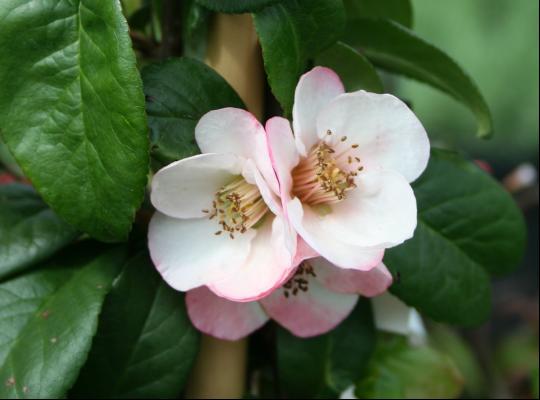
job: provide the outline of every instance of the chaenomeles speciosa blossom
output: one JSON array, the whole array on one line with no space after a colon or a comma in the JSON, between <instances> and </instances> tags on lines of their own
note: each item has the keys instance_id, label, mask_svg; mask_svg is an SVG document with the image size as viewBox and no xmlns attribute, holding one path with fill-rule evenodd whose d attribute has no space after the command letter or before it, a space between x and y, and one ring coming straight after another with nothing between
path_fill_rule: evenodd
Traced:
<instances>
[{"instance_id":1,"label":"chaenomeles speciosa blossom","mask_svg":"<svg viewBox=\"0 0 540 400\"><path fill-rule=\"evenodd\" d=\"M264 131L255 118L241 110L225 109L212 112L202 118L196 129L196 140L204 154L174 163L158 172L152 185L152 201L158 212L150 224L149 242L151 254L156 266L170 285L180 290L190 290L186 297L188 312L195 326L204 332L223 339L237 339L248 335L271 318L298 336L308 337L328 332L349 315L360 295L371 297L383 293L392 282L392 276L382 262L385 249L399 244L412 237L417 221L416 201L409 183L418 177L426 167L429 156L429 142L423 126L405 104L393 96L364 92L345 93L340 79L331 69L316 67L301 78L296 89L293 111L293 132L287 119L276 117L269 120ZM241 203L223 209L224 194L239 200L257 198L262 209L248 214L258 216L243 226L234 224L235 210L243 210ZM222 161L228 157L237 157L236 170ZM205 157L219 162L197 166ZM219 230L212 232L214 219L219 220ZM192 224L202 226L190 234ZM378 318L384 320L379 307Z\"/></svg>"}]
</instances>

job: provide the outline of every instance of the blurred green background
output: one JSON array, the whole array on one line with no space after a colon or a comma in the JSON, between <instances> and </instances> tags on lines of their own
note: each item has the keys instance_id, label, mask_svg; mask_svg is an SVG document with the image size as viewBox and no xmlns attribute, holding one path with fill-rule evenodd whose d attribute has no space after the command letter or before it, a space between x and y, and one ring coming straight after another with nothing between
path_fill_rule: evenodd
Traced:
<instances>
[{"instance_id":1,"label":"blurred green background","mask_svg":"<svg viewBox=\"0 0 540 400\"><path fill-rule=\"evenodd\" d=\"M445 95L417 82L403 79L398 81L398 91L402 97L410 101L431 136L448 146L464 149L473 157L486 159L502 164L511 165L518 161L530 160L537 164L538 154L538 112L539 102L538 79L539 57L538 20L539 4L538 0L454 0L445 2L432 0L413 0L414 14L414 28L418 35L446 52L471 75L490 106L494 119L495 133L493 138L486 141L475 137L475 123L471 114L462 106Z\"/></svg>"}]
</instances>

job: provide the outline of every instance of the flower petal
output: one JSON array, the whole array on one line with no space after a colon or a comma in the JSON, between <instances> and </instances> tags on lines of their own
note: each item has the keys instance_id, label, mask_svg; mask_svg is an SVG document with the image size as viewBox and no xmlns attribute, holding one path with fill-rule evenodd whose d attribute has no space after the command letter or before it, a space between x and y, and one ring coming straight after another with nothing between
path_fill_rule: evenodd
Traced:
<instances>
[{"instance_id":1,"label":"flower petal","mask_svg":"<svg viewBox=\"0 0 540 400\"><path fill-rule=\"evenodd\" d=\"M332 100L337 96L344 93L344 87L339 77L335 72L328 68L322 67L315 67L301 77L295 91L295 96L293 110L293 126L297 148L301 155L305 156L318 140L317 123L317 117L321 110Z\"/></svg>"},{"instance_id":2,"label":"flower petal","mask_svg":"<svg viewBox=\"0 0 540 400\"><path fill-rule=\"evenodd\" d=\"M321 111L317 120L317 130L319 137L329 141L335 141L344 136L348 138L347 143L358 144L357 152L366 171L380 169L393 170L401 174L410 182L414 181L426 168L430 153L429 139L423 126L411 110L400 99L388 94L377 94L361 91L342 95L336 98ZM330 137L324 135L328 129L335 133Z\"/></svg>"},{"instance_id":3,"label":"flower petal","mask_svg":"<svg viewBox=\"0 0 540 400\"><path fill-rule=\"evenodd\" d=\"M309 337L323 334L331 330L347 317L354 308L358 299L358 295L338 293L328 290L313 276L305 274L301 277L308 281L308 291L299 290L296 294L282 287L260 301L268 315L294 334L300 337ZM285 291L289 293L286 298Z\"/></svg>"},{"instance_id":4,"label":"flower petal","mask_svg":"<svg viewBox=\"0 0 540 400\"><path fill-rule=\"evenodd\" d=\"M190 290L186 295L186 299L187 311L193 325L199 330L207 334L223 340L238 340L247 336L264 325L269 318L264 311L258 302L242 303L229 301L215 295L205 287Z\"/></svg>"},{"instance_id":5,"label":"flower petal","mask_svg":"<svg viewBox=\"0 0 540 400\"><path fill-rule=\"evenodd\" d=\"M342 201L332 205L330 213L320 220L321 228L331 234L341 238L343 242L356 246L388 248L402 243L412 237L417 224L417 211L415 195L410 185L402 175L392 171L374 171L360 173L356 180L358 187L347 193L347 197Z\"/></svg>"},{"instance_id":6,"label":"flower petal","mask_svg":"<svg viewBox=\"0 0 540 400\"><path fill-rule=\"evenodd\" d=\"M204 216L203 209L211 209L216 191L231 180L236 175L240 175L242 168L242 161L237 157L231 154L201 154L172 163L158 171L152 180L151 201L157 210L172 217L181 218L196 218Z\"/></svg>"},{"instance_id":7,"label":"flower petal","mask_svg":"<svg viewBox=\"0 0 540 400\"><path fill-rule=\"evenodd\" d=\"M299 199L295 198L287 204L287 211L291 224L310 247L333 264L339 267L367 271L378 266L384 256L384 249L376 247L363 247L350 244L342 240L342 235L338 235L334 232L329 232L326 228L324 218L312 210L309 206L303 207Z\"/></svg>"},{"instance_id":8,"label":"flower petal","mask_svg":"<svg viewBox=\"0 0 540 400\"><path fill-rule=\"evenodd\" d=\"M374 314L375 326L380 330L403 335L408 336L411 342L415 344L420 344L426 340L426 332L421 317L415 309L409 307L396 297L387 293L381 296L376 297L372 299L372 303Z\"/></svg>"},{"instance_id":9,"label":"flower petal","mask_svg":"<svg viewBox=\"0 0 540 400\"><path fill-rule=\"evenodd\" d=\"M265 128L268 140L270 156L274 170L275 170L280 188L280 195L284 203L290 201L290 193L292 189L292 180L291 171L299 163L299 155L295 145L294 138L289 121L280 117L274 117L267 121Z\"/></svg>"},{"instance_id":10,"label":"flower petal","mask_svg":"<svg viewBox=\"0 0 540 400\"><path fill-rule=\"evenodd\" d=\"M195 137L200 149L204 153L231 153L244 158L253 160L272 190L277 194L279 189L276 177L271 165L265 131L263 127L253 115L244 110L233 108L224 108L209 112L201 118L195 129Z\"/></svg>"},{"instance_id":11,"label":"flower petal","mask_svg":"<svg viewBox=\"0 0 540 400\"><path fill-rule=\"evenodd\" d=\"M392 283L393 279L392 276L383 263L374 268L369 271L360 271L349 269L345 269L334 266L322 257L318 257L309 261L315 270L318 278L322 283L326 287L330 290L342 293L356 293L366 297L372 297L377 296L385 292Z\"/></svg>"},{"instance_id":12,"label":"flower petal","mask_svg":"<svg viewBox=\"0 0 540 400\"><path fill-rule=\"evenodd\" d=\"M232 273L242 266L249 254L252 239L255 235L255 231L251 229L243 234L236 235L234 240L223 234L218 236L214 234L220 228L216 221L207 218L193 219L174 219L156 211L149 225L148 242L150 253L154 264L167 283L177 290L186 291L202 285L209 284Z\"/></svg>"},{"instance_id":13,"label":"flower petal","mask_svg":"<svg viewBox=\"0 0 540 400\"><path fill-rule=\"evenodd\" d=\"M230 300L243 302L256 300L266 296L273 290L285 282L294 268L293 261L294 251L292 254L283 244L288 240L285 236L291 233L282 217L276 217L272 220L267 216L267 220L256 231L256 235L251 244L250 254L239 270L223 279L215 281L207 287L217 295Z\"/></svg>"}]
</instances>

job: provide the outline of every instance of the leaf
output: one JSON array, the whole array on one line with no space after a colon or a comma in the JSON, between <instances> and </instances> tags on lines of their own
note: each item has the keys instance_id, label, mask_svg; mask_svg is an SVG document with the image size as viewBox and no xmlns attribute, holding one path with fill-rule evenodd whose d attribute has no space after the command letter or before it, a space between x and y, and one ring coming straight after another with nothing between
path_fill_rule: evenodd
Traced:
<instances>
[{"instance_id":1,"label":"leaf","mask_svg":"<svg viewBox=\"0 0 540 400\"><path fill-rule=\"evenodd\" d=\"M427 170L413 186L418 204L418 224L414 238L386 253L385 262L395 276L400 275L399 282L391 286L391 291L408 304L418 309L433 319L456 324L473 325L483 321L488 316L490 305L490 290L489 273L499 275L512 271L522 257L525 245L525 227L522 215L509 194L493 179L473 164L451 152L436 150L432 154Z\"/></svg>"},{"instance_id":2,"label":"leaf","mask_svg":"<svg viewBox=\"0 0 540 400\"><path fill-rule=\"evenodd\" d=\"M2 91L0 98L0 130L9 148L24 172L48 204L67 222L103 241L116 241L125 239L129 233L134 215L143 198L148 170L148 142L142 88L128 34L128 28L120 9L118 0L105 2L94 0L52 1L3 0L0 10L0 84Z\"/></svg>"},{"instance_id":3,"label":"leaf","mask_svg":"<svg viewBox=\"0 0 540 400\"><path fill-rule=\"evenodd\" d=\"M341 42L337 42L336 44L324 51L315 58L315 64L333 69L340 77L343 82L347 92L351 92L359 90L364 90L376 93L383 93L383 85L380 78L372 64L366 58L351 47Z\"/></svg>"},{"instance_id":4,"label":"leaf","mask_svg":"<svg viewBox=\"0 0 540 400\"><path fill-rule=\"evenodd\" d=\"M175 398L180 394L198 350L198 333L191 325L186 313L183 295L168 287L156 271L146 255L141 254L130 260L115 283L104 304L97 333L86 364L83 368L76 384L70 394L70 398Z\"/></svg>"},{"instance_id":5,"label":"leaf","mask_svg":"<svg viewBox=\"0 0 540 400\"><path fill-rule=\"evenodd\" d=\"M492 131L492 118L487 104L473 81L454 60L437 48L417 36L413 32L398 24L390 21L363 18L349 19L344 40L351 45L361 48L363 53L375 64L391 72L398 73L428 84L448 94L469 108L475 115L477 122L477 129L479 137L488 137Z\"/></svg>"},{"instance_id":6,"label":"leaf","mask_svg":"<svg viewBox=\"0 0 540 400\"><path fill-rule=\"evenodd\" d=\"M0 280L8 276L21 271L48 257L77 237L77 233L75 229L63 221L46 205L29 185L21 184L10 184L8 185L0 185Z\"/></svg>"},{"instance_id":7,"label":"leaf","mask_svg":"<svg viewBox=\"0 0 540 400\"><path fill-rule=\"evenodd\" d=\"M206 113L212 110L227 107L245 108L240 98L222 77L209 67L198 61L186 58L176 58L147 66L142 73L147 104L148 121L151 130L152 154L155 158L163 163L167 163L200 153L194 137L194 129L200 118Z\"/></svg>"},{"instance_id":8,"label":"leaf","mask_svg":"<svg viewBox=\"0 0 540 400\"><path fill-rule=\"evenodd\" d=\"M50 263L47 267L12 280L0 285L0 325L2 329L0 342L0 398L62 398L74 382L91 346L92 338L96 331L98 315L105 297L124 257L124 248L117 248L101 251L94 246L86 244L74 249L69 255Z\"/></svg>"},{"instance_id":9,"label":"leaf","mask_svg":"<svg viewBox=\"0 0 540 400\"><path fill-rule=\"evenodd\" d=\"M227 13L242 13L258 11L259 10L270 5L280 2L285 0L195 0L200 4L213 11Z\"/></svg>"},{"instance_id":10,"label":"leaf","mask_svg":"<svg viewBox=\"0 0 540 400\"><path fill-rule=\"evenodd\" d=\"M290 397L309 398L339 394L361 377L374 348L375 338L375 331L370 303L366 299L361 299L355 309L348 318L330 333L316 337L307 339L297 338L282 328L278 330L278 367L281 387Z\"/></svg>"},{"instance_id":11,"label":"leaf","mask_svg":"<svg viewBox=\"0 0 540 400\"><path fill-rule=\"evenodd\" d=\"M17 164L15 160L7 148L7 146L2 141L0 137L0 164L2 164L12 173L18 177L23 177L24 175L20 168Z\"/></svg>"},{"instance_id":12,"label":"leaf","mask_svg":"<svg viewBox=\"0 0 540 400\"><path fill-rule=\"evenodd\" d=\"M210 23L211 12L199 4L194 0L189 0L183 3L182 28L183 33L182 36L184 51L185 56L203 61L206 55L206 51L208 39L208 34Z\"/></svg>"},{"instance_id":13,"label":"leaf","mask_svg":"<svg viewBox=\"0 0 540 400\"><path fill-rule=\"evenodd\" d=\"M407 339L399 336L390 336L378 341L377 348L369 366L366 376L357 384L355 394L359 398L375 399L382 398L405 398L409 399L428 398L458 398L462 389L463 379L460 373L449 358L427 346L417 347L412 347L407 343Z\"/></svg>"},{"instance_id":14,"label":"leaf","mask_svg":"<svg viewBox=\"0 0 540 400\"><path fill-rule=\"evenodd\" d=\"M254 14L255 25L262 48L265 68L270 86L274 95L281 105L286 115L291 114L296 84L306 68L308 60L337 41L345 23L345 13L341 1L331 0L288 0L262 10Z\"/></svg>"},{"instance_id":15,"label":"leaf","mask_svg":"<svg viewBox=\"0 0 540 400\"><path fill-rule=\"evenodd\" d=\"M408 28L412 28L413 22L413 8L410 0L343 0L348 18L363 18L368 17L390 19L401 24Z\"/></svg>"}]
</instances>

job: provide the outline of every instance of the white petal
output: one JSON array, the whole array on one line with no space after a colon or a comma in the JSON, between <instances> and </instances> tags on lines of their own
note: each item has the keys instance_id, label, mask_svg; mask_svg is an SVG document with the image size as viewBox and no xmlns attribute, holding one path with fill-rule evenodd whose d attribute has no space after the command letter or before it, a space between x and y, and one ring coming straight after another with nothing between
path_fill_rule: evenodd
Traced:
<instances>
[{"instance_id":1,"label":"white petal","mask_svg":"<svg viewBox=\"0 0 540 400\"><path fill-rule=\"evenodd\" d=\"M420 316L416 310L409 307L396 297L387 293L372 299L372 303L374 314L375 324L377 329L388 332L408 336L409 340L414 344L420 344L426 340L426 331Z\"/></svg>"},{"instance_id":2,"label":"white petal","mask_svg":"<svg viewBox=\"0 0 540 400\"><path fill-rule=\"evenodd\" d=\"M244 110L233 108L224 108L207 113L200 120L195 129L195 137L200 149L204 153L231 153L244 158L253 160L272 190L278 194L278 183L271 165L265 132L263 127L253 115Z\"/></svg>"},{"instance_id":3,"label":"white petal","mask_svg":"<svg viewBox=\"0 0 540 400\"><path fill-rule=\"evenodd\" d=\"M388 171L361 172L356 181L357 187L347 193L347 197L342 201L331 206L333 211L321 219L321 228L334 235L339 235L344 242L357 246L372 247L372 246L388 248L402 243L412 237L417 224L417 214L416 201L413 190L405 178L396 172Z\"/></svg>"},{"instance_id":4,"label":"white petal","mask_svg":"<svg viewBox=\"0 0 540 400\"><path fill-rule=\"evenodd\" d=\"M367 271L378 266L382 259L384 254L384 248L374 248L357 246L346 243L343 239L343 234L338 234L327 231L324 221L324 217L316 213L307 206L303 207L298 198L295 198L287 204L287 211L291 223L298 233L306 242L313 249L333 264L339 267Z\"/></svg>"},{"instance_id":5,"label":"white petal","mask_svg":"<svg viewBox=\"0 0 540 400\"><path fill-rule=\"evenodd\" d=\"M211 221L207 218L191 219L174 219L156 211L149 225L149 250L154 264L165 280L169 285L178 290L185 291L214 282L234 272L242 266L249 254L252 239L255 235L255 231L250 229L243 234L237 234L233 240L226 234L217 235L213 234L220 229L215 219Z\"/></svg>"},{"instance_id":6,"label":"white petal","mask_svg":"<svg viewBox=\"0 0 540 400\"><path fill-rule=\"evenodd\" d=\"M201 154L172 163L158 171L152 180L151 201L157 210L172 217L181 218L195 218L205 216L203 209L211 209L216 191L229 182L237 175L241 174L242 166L242 161L237 157L231 154Z\"/></svg>"},{"instance_id":7,"label":"white petal","mask_svg":"<svg viewBox=\"0 0 540 400\"><path fill-rule=\"evenodd\" d=\"M358 144L357 152L365 169L369 171L378 169L393 170L401 174L410 182L416 179L426 168L430 152L429 140L426 132L419 120L409 108L400 100L389 94L377 94L361 91L342 95L336 98L321 111L317 120L317 131L321 139L335 141L346 135L348 144ZM327 130L331 130L335 134L330 137L324 136Z\"/></svg>"},{"instance_id":8,"label":"white petal","mask_svg":"<svg viewBox=\"0 0 540 400\"><path fill-rule=\"evenodd\" d=\"M323 67L315 67L301 77L295 91L295 96L293 110L293 125L297 147L299 152L304 156L318 142L317 121L317 117L321 110L333 99L344 92L344 88L340 79L335 72L330 69Z\"/></svg>"},{"instance_id":9,"label":"white petal","mask_svg":"<svg viewBox=\"0 0 540 400\"><path fill-rule=\"evenodd\" d=\"M292 263L294 255L284 246L284 242L291 239L284 238L287 233L284 227L284 221L278 217L271 219L267 216L267 220L256 231L256 237L252 240L250 253L247 259L239 270L222 280L214 281L209 287L215 294L229 300L246 302L260 299L284 283L294 268Z\"/></svg>"}]
</instances>

